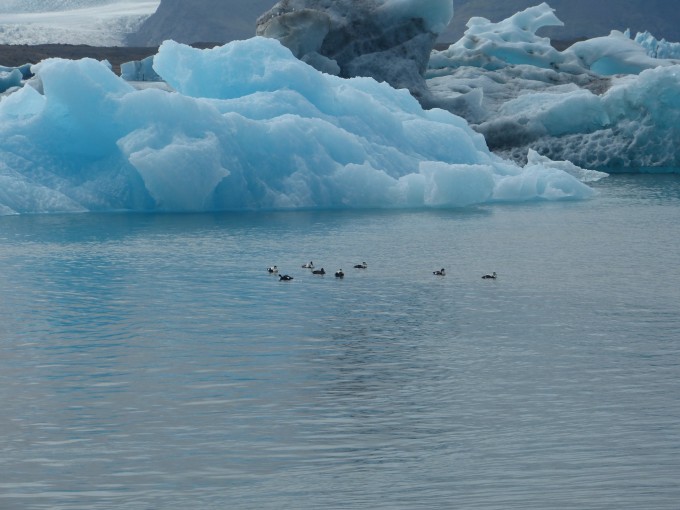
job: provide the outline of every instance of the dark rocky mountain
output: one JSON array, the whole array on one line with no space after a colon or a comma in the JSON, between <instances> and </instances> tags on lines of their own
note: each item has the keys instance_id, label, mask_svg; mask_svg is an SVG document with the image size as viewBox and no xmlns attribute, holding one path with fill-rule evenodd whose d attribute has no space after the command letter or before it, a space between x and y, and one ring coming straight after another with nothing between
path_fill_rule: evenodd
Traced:
<instances>
[{"instance_id":1,"label":"dark rocky mountain","mask_svg":"<svg viewBox=\"0 0 680 510\"><path fill-rule=\"evenodd\" d=\"M275 4L276 0L162 0L155 14L143 23L138 32L129 36L127 42L131 46L156 46L168 39L188 44L198 42L226 42L254 37L257 18Z\"/></svg>"},{"instance_id":2,"label":"dark rocky mountain","mask_svg":"<svg viewBox=\"0 0 680 510\"><path fill-rule=\"evenodd\" d=\"M132 46L156 46L167 38L186 43L203 42L227 42L231 40L248 38L254 36L256 19L275 4L276 0L162 0L158 10L142 26L139 32L129 37L128 44ZM565 27L545 30L541 35L547 35L556 40L567 40L608 34L612 29L623 30L629 28L634 32L648 30L658 38L665 38L671 41L680 41L680 11L677 0L548 0L549 5L556 9L558 17L565 23ZM440 37L441 41L453 42L460 38L470 17L479 16L498 21L528 7L539 4L541 0L453 0L455 11L454 19L448 30Z\"/></svg>"}]
</instances>

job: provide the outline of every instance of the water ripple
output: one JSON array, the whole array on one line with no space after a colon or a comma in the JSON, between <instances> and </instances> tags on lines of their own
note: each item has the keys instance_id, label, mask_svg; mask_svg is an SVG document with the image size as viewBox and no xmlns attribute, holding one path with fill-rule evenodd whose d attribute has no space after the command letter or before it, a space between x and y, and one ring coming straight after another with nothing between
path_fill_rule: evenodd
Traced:
<instances>
[{"instance_id":1,"label":"water ripple","mask_svg":"<svg viewBox=\"0 0 680 510\"><path fill-rule=\"evenodd\" d=\"M0 270L0 450L7 469L0 478L0 507L29 509L330 508L602 509L677 508L680 467L680 358L677 271L658 278L655 267L676 267L680 261L678 222L665 224L663 237L650 227L679 211L673 199L638 204L624 178L620 188L602 183L602 198L593 202L499 207L480 211L276 213L256 215L139 216L129 215L1 218ZM316 277L299 266L311 259L332 271L343 266L346 278ZM274 263L296 278L285 284L264 271ZM482 281L480 274L497 269L498 281ZM435 279L430 271L444 266L449 276ZM368 259L367 270L347 269Z\"/></svg>"}]
</instances>

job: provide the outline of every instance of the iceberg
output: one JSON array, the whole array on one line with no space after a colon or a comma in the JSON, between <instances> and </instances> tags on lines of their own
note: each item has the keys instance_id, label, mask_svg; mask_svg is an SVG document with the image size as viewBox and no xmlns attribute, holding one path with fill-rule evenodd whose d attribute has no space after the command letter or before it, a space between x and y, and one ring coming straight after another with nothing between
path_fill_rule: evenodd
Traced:
<instances>
[{"instance_id":1,"label":"iceberg","mask_svg":"<svg viewBox=\"0 0 680 510\"><path fill-rule=\"evenodd\" d=\"M468 29L460 40L445 50L433 53L429 65L431 69L453 67L469 66L492 70L512 65L529 65L541 68L554 68L565 61L564 56L550 45L549 39L537 36L535 32L544 27L559 26L563 25L546 2L518 13L505 20L495 23L480 17L471 18L467 24Z\"/></svg>"},{"instance_id":2,"label":"iceberg","mask_svg":"<svg viewBox=\"0 0 680 510\"><path fill-rule=\"evenodd\" d=\"M447 26L453 15L453 5L451 0L338 0L331 2L324 0L282 0L258 19L256 33L261 36L276 38L292 51L295 56L324 72L344 77L369 76L389 83L396 88L407 88L418 97L427 96L427 90L423 77L437 37Z\"/></svg>"},{"instance_id":3,"label":"iceberg","mask_svg":"<svg viewBox=\"0 0 680 510\"><path fill-rule=\"evenodd\" d=\"M587 69L601 76L609 76L627 74L638 74L645 70L673 64L669 61L660 60L649 56L644 47L632 40L625 34L618 31L612 31L609 36L590 39L585 41L577 42L564 52L566 56L571 58Z\"/></svg>"},{"instance_id":4,"label":"iceberg","mask_svg":"<svg viewBox=\"0 0 680 510\"><path fill-rule=\"evenodd\" d=\"M258 37L203 51L167 40L154 58L154 69L170 86L137 88L116 75L103 63L89 59L77 61L48 59L32 67L35 76L25 86L0 101L0 214L130 210L135 211L189 211L323 208L387 208L458 207L503 201L591 198L595 193L581 178L546 159L520 166L491 153L482 135L474 131L464 119L440 109L425 110L410 93L366 77L347 79L322 73L298 59L275 39Z\"/></svg>"},{"instance_id":5,"label":"iceberg","mask_svg":"<svg viewBox=\"0 0 680 510\"><path fill-rule=\"evenodd\" d=\"M614 32L558 50L538 30L563 25L553 9L544 2L496 23L473 17L463 38L442 51L431 51L435 40L454 14L451 0L282 0L258 19L258 37L209 50L195 50L167 41L153 58L123 65L121 80L98 62L54 60L15 69L0 68L0 173L8 191L23 189L22 194L3 192L3 213L69 210L220 210L331 207L456 207L496 201L588 197L594 192L582 183L601 178L603 172L680 172L680 66L676 46L648 35Z\"/></svg>"},{"instance_id":6,"label":"iceberg","mask_svg":"<svg viewBox=\"0 0 680 510\"><path fill-rule=\"evenodd\" d=\"M493 71L510 66L525 65L543 69L551 69L565 73L577 75L592 72L601 76L609 76L619 74L638 74L644 70L671 64L649 56L647 50L624 33L613 30L609 36L590 39L576 43L566 50L561 52L552 47L550 40L535 34L540 29L546 27L557 27L563 25L549 4L544 3L524 10L503 21L493 23L483 18L473 18L467 23L468 28L463 38L445 50L433 54L429 64L432 69L451 67L471 66Z\"/></svg>"},{"instance_id":7,"label":"iceberg","mask_svg":"<svg viewBox=\"0 0 680 510\"><path fill-rule=\"evenodd\" d=\"M2 94L13 88L22 86L24 81L32 76L30 69L31 65L29 64L25 64L18 67L10 67L0 66L0 94Z\"/></svg>"},{"instance_id":8,"label":"iceberg","mask_svg":"<svg viewBox=\"0 0 680 510\"><path fill-rule=\"evenodd\" d=\"M497 23L479 17L470 19L464 37L444 50L431 52L428 60L423 51L431 47L432 37L451 17L451 2L433 0L426 2L387 0L328 2L320 0L283 0L259 20L258 32L278 39L298 57L324 72L344 76L370 76L398 87L407 87L425 108L443 108L466 119L477 132L483 133L490 148L499 155L526 165L531 150L560 161L569 161L581 167L611 171L666 170L680 167L678 152L678 114L673 102L679 84L674 79L679 62L670 58L672 45L641 36L632 41L629 35L614 30L610 35L581 41L561 52L554 48L548 38L537 36L539 29L564 25L547 3L538 4ZM658 108L657 95L667 96L663 108ZM364 62L364 68L353 63Z\"/></svg>"},{"instance_id":9,"label":"iceberg","mask_svg":"<svg viewBox=\"0 0 680 510\"><path fill-rule=\"evenodd\" d=\"M648 32L637 33L634 41L646 50L648 56L657 59L680 59L680 43L669 42L664 39L659 40L650 33ZM627 32L626 36L630 37L630 33Z\"/></svg>"},{"instance_id":10,"label":"iceberg","mask_svg":"<svg viewBox=\"0 0 680 510\"><path fill-rule=\"evenodd\" d=\"M153 82L162 81L162 79L155 71L153 68L154 55L144 59L127 62L121 65L121 76L125 81L144 82Z\"/></svg>"},{"instance_id":11,"label":"iceberg","mask_svg":"<svg viewBox=\"0 0 680 510\"><path fill-rule=\"evenodd\" d=\"M0 93L3 93L13 88L21 86L23 78L23 76L20 70L16 69L4 71L0 68Z\"/></svg>"},{"instance_id":12,"label":"iceberg","mask_svg":"<svg viewBox=\"0 0 680 510\"><path fill-rule=\"evenodd\" d=\"M442 51L433 53L426 76L432 103L464 117L475 130L483 134L493 152L522 164L526 163L531 149L554 160L569 161L581 167L608 171L680 171L680 60L654 58L651 47L670 48L642 35L634 41L626 34L614 31L610 35L579 42L561 52L553 48L548 39L535 35L541 27L562 25L551 7L543 2L496 24L482 18L471 18L464 38Z\"/></svg>"}]
</instances>

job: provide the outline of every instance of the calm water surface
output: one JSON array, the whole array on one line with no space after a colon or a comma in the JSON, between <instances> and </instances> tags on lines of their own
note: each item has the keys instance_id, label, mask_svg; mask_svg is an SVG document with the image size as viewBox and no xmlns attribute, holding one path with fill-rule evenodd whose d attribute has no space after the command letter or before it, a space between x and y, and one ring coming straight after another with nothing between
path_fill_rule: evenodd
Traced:
<instances>
[{"instance_id":1,"label":"calm water surface","mask_svg":"<svg viewBox=\"0 0 680 510\"><path fill-rule=\"evenodd\" d=\"M96 214L0 218L0 509L359 509L678 509L680 494L680 181L677 176L617 176L597 184L601 196L591 201L508 205L441 211L385 211L178 215ZM311 260L332 274L317 278L299 266ZM296 279L285 284L264 270L274 264ZM479 278L490 270L500 273L496 282ZM437 278L431 272L443 266L449 275ZM356 271L351 266L365 260L369 269ZM331 275L341 267L347 275L342 281Z\"/></svg>"}]
</instances>

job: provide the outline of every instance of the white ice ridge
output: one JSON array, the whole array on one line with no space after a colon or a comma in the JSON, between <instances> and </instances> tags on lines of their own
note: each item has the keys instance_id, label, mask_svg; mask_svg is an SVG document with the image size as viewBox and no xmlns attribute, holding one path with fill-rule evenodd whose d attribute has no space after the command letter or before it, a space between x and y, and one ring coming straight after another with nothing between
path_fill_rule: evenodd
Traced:
<instances>
[{"instance_id":1,"label":"white ice ridge","mask_svg":"<svg viewBox=\"0 0 680 510\"><path fill-rule=\"evenodd\" d=\"M0 211L5 214L68 211L150 210L177 211L337 208L460 207L497 201L579 199L592 196L594 191L558 164L536 159L523 168L490 153L482 136L471 129L465 120L442 110L424 110L406 90L397 90L369 78L345 79L321 73L297 59L275 39L255 38L206 51L170 42L164 43L154 61L154 68L177 92L152 89L138 90L114 74L104 64L91 60L72 61L51 59L32 67L37 78L0 102Z\"/></svg>"},{"instance_id":2,"label":"white ice ridge","mask_svg":"<svg viewBox=\"0 0 680 510\"><path fill-rule=\"evenodd\" d=\"M674 42L669 42L664 39L659 40L647 31L642 33L638 33L634 39L636 43L637 43L644 48L649 56L658 59L680 59L680 43ZM625 35L630 36L629 31Z\"/></svg>"},{"instance_id":3,"label":"white ice ridge","mask_svg":"<svg viewBox=\"0 0 680 510\"><path fill-rule=\"evenodd\" d=\"M470 19L465 37L445 50L433 53L426 81L435 104L465 117L484 136L493 151L520 162L525 161L529 148L555 159L570 161L582 167L619 171L680 171L680 60L653 58L649 49L654 43L646 37L647 48L620 32L580 42L561 52L552 47L549 40L534 33L541 27L562 25L553 10L544 2L496 24L481 18ZM668 43L654 47L669 48Z\"/></svg>"},{"instance_id":4,"label":"white ice ridge","mask_svg":"<svg viewBox=\"0 0 680 510\"><path fill-rule=\"evenodd\" d=\"M492 70L503 68L509 65L525 65L575 74L590 72L605 76L636 73L663 65L670 65L648 55L646 50L627 35L613 30L609 36L595 38L579 42L562 52L552 47L548 38L539 37L535 34L540 28L563 25L551 7L545 2L520 12L501 22L493 23L484 18L473 18L467 23L468 29L462 39L445 50L433 54L429 64L432 69L451 67L472 66Z\"/></svg>"}]
</instances>

